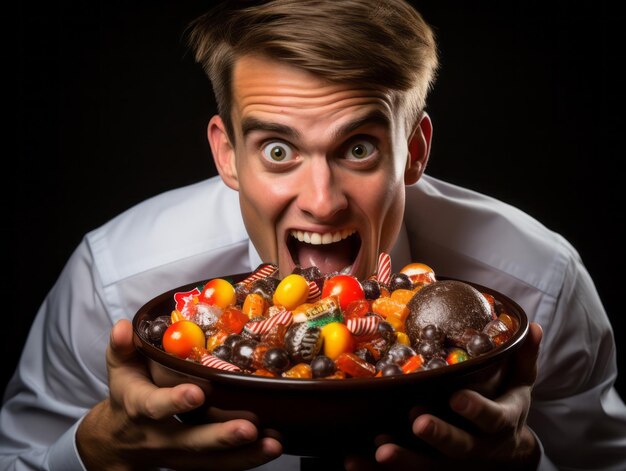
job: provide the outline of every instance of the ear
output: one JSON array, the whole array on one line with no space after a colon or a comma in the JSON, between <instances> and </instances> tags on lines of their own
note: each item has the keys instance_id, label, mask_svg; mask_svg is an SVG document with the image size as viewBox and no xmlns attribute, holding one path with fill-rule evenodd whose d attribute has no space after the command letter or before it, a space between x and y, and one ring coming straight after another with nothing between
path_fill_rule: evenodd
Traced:
<instances>
[{"instance_id":1,"label":"ear","mask_svg":"<svg viewBox=\"0 0 626 471\"><path fill-rule=\"evenodd\" d=\"M428 160L430 151L432 136L432 121L427 113L424 111L421 117L411 136L408 145L409 154L408 156L404 179L406 185L410 185L416 183L422 175L426 167Z\"/></svg>"},{"instance_id":2,"label":"ear","mask_svg":"<svg viewBox=\"0 0 626 471\"><path fill-rule=\"evenodd\" d=\"M231 143L222 120L220 116L214 115L208 124L207 135L214 161L219 174L226 185L233 189L238 191L239 187L236 168L235 149Z\"/></svg>"}]
</instances>

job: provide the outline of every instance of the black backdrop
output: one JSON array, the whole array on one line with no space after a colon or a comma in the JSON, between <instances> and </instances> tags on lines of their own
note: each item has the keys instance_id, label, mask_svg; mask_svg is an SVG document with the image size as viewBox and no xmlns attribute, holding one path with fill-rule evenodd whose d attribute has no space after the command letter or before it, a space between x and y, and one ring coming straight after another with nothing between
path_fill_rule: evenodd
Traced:
<instances>
[{"instance_id":1,"label":"black backdrop","mask_svg":"<svg viewBox=\"0 0 626 471\"><path fill-rule=\"evenodd\" d=\"M205 1L23 1L6 5L5 18L10 24L9 53L5 58L5 78L14 79L4 92L8 102L16 105L5 116L11 146L4 165L5 244L3 251L4 334L2 388L16 363L35 312L83 234L148 196L213 175L215 171L205 137L206 123L215 110L208 81L187 52L180 38L186 24L213 2ZM436 128L428 173L497 197L518 206L568 238L580 253L594 279L616 331L620 371L624 369L624 312L620 302L620 270L624 265L622 192L623 172L618 164L623 157L623 75L621 71L624 17L607 1L598 1L578 9L568 2L475 0L471 2L433 1L416 2L438 33L443 67L428 107ZM618 380L618 389L626 396L624 374Z\"/></svg>"}]
</instances>

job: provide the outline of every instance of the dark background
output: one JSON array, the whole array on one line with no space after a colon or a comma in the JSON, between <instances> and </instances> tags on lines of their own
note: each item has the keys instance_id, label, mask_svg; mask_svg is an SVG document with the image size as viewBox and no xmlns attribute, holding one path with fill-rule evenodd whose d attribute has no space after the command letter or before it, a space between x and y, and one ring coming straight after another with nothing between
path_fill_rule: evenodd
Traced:
<instances>
[{"instance_id":1,"label":"dark background","mask_svg":"<svg viewBox=\"0 0 626 471\"><path fill-rule=\"evenodd\" d=\"M5 6L5 20L10 25L5 77L12 81L3 91L12 108L5 108L9 143L3 171L5 211L3 261L4 334L2 388L14 368L36 310L83 234L146 197L205 178L215 173L204 131L214 108L209 83L180 40L186 24L214 2L202 1L56 1L16 1ZM624 310L620 302L624 263L623 226L623 100L624 18L608 0L574 8L570 2L520 1L431 1L415 2L436 29L440 42L442 70L428 107L436 128L428 173L492 195L521 208L570 240L580 253L594 279L615 328L620 371L624 371ZM618 378L618 390L626 398L626 374Z\"/></svg>"}]
</instances>

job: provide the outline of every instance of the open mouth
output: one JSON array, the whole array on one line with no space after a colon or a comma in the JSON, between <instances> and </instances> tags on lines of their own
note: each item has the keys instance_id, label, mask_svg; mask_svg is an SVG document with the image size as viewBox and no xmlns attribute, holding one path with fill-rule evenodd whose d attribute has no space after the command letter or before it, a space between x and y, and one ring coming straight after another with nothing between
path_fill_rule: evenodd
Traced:
<instances>
[{"instance_id":1,"label":"open mouth","mask_svg":"<svg viewBox=\"0 0 626 471\"><path fill-rule=\"evenodd\" d=\"M360 237L354 229L345 229L340 231L320 233L297 230L291 230L287 243L294 264L303 268L314 266L318 267L322 273L326 274L350 270L359 252L361 241Z\"/></svg>"}]
</instances>

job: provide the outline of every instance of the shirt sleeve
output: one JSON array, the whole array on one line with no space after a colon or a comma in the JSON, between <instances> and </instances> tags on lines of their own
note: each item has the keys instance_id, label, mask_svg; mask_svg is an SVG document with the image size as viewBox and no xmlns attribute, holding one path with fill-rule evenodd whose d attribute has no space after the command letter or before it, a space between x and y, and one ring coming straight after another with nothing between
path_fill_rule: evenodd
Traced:
<instances>
[{"instance_id":1,"label":"shirt sleeve","mask_svg":"<svg viewBox=\"0 0 626 471\"><path fill-rule=\"evenodd\" d=\"M83 466L75 446L75 432L80 421L87 411L104 398L108 391L104 358L112 322L102 301L101 288L88 247L83 242L71 257L56 283L44 301L33 323L17 368L6 390L0 415L0 470L23 470L84 471Z\"/></svg>"},{"instance_id":2,"label":"shirt sleeve","mask_svg":"<svg viewBox=\"0 0 626 471\"><path fill-rule=\"evenodd\" d=\"M617 374L615 342L612 328L592 280L573 248L568 259L564 264L562 287L552 309L545 310L536 319L544 331L540 355L538 376L533 393L533 404L529 413L528 422L540 440L546 456L542 456L543 469L550 469L549 461L561 469L626 470L626 407L613 386Z\"/></svg>"}]
</instances>

